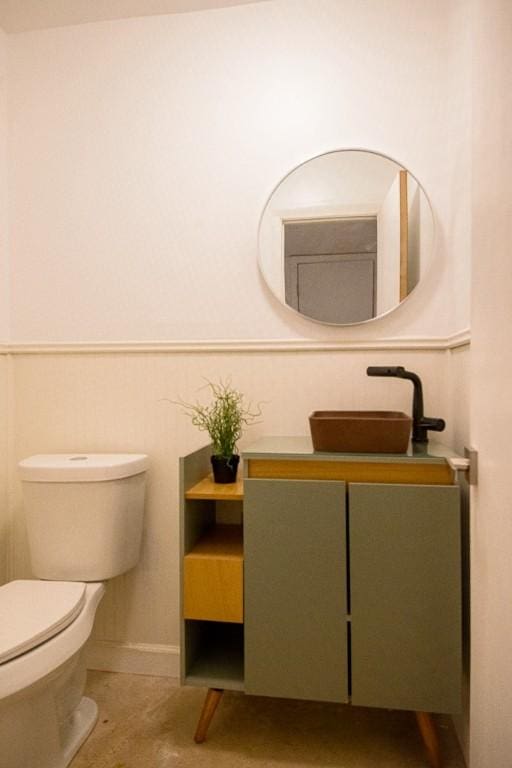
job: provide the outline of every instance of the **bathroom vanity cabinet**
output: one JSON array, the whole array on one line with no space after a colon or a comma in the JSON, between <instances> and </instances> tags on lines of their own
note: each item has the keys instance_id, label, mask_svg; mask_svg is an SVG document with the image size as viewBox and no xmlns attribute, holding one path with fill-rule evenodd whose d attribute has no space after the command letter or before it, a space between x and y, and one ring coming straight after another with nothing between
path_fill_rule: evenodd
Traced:
<instances>
[{"instance_id":1,"label":"bathroom vanity cabinet","mask_svg":"<svg viewBox=\"0 0 512 768\"><path fill-rule=\"evenodd\" d=\"M459 489L445 452L432 450L428 454L376 455L313 453L309 438L266 438L244 453L244 477L234 486L217 485L208 480L210 447L181 459L182 506L181 513L182 579L182 682L210 688L195 740L202 741L223 689L239 690L252 694L411 710L416 712L432 765L440 765L432 723L427 713L456 713L461 705L462 634L461 583L461 519Z\"/></svg>"}]
</instances>

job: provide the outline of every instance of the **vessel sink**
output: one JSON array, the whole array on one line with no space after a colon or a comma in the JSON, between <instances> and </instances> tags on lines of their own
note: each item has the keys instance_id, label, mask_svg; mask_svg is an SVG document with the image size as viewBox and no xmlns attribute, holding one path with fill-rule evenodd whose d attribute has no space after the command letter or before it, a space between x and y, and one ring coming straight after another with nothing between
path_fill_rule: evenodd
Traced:
<instances>
[{"instance_id":1,"label":"vessel sink","mask_svg":"<svg viewBox=\"0 0 512 768\"><path fill-rule=\"evenodd\" d=\"M407 451L411 431L412 419L406 413L393 411L314 411L309 418L310 427L314 450L326 452L391 453L403 453Z\"/></svg>"}]
</instances>

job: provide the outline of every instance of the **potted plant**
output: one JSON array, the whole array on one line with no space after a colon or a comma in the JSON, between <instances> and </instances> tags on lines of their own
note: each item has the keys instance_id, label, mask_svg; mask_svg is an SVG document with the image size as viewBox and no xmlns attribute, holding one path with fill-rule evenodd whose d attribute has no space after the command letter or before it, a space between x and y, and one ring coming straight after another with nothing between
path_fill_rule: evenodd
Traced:
<instances>
[{"instance_id":1,"label":"potted plant","mask_svg":"<svg viewBox=\"0 0 512 768\"><path fill-rule=\"evenodd\" d=\"M191 418L193 424L203 431L207 431L213 443L213 452L211 459L214 479L215 483L232 483L236 481L239 458L237 450L237 442L241 437L244 427L254 424L261 414L260 406L253 410L250 404L245 404L243 394L232 387L229 381L216 383L208 381L206 386L211 390L212 400L207 406L198 402L188 403L181 400L177 402Z\"/></svg>"}]
</instances>

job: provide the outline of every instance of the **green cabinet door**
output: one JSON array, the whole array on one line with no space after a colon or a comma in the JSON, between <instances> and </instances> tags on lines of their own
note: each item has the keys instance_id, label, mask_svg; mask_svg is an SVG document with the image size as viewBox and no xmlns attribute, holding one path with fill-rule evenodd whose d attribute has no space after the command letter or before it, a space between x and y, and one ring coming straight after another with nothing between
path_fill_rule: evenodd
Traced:
<instances>
[{"instance_id":1,"label":"green cabinet door","mask_svg":"<svg viewBox=\"0 0 512 768\"><path fill-rule=\"evenodd\" d=\"M455 486L421 486L365 484L349 484L351 655L352 703L359 705L453 713L461 710L461 545L459 488Z\"/></svg>"},{"instance_id":2,"label":"green cabinet door","mask_svg":"<svg viewBox=\"0 0 512 768\"><path fill-rule=\"evenodd\" d=\"M244 483L244 557L245 691L252 694L324 701L344 702L348 700L346 597L346 541L345 486L342 482L246 479Z\"/></svg>"}]
</instances>

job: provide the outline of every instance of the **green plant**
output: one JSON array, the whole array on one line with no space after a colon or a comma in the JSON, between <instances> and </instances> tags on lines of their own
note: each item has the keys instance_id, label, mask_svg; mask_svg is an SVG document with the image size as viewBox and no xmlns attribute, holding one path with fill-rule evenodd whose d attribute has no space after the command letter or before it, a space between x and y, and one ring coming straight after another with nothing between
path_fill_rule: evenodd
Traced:
<instances>
[{"instance_id":1,"label":"green plant","mask_svg":"<svg viewBox=\"0 0 512 768\"><path fill-rule=\"evenodd\" d=\"M207 380L207 387L211 390L212 400L207 406L198 402L188 403L181 400L177 402L191 418L193 424L203 431L207 431L213 443L213 455L228 458L237 452L237 442L241 437L244 427L257 423L257 419L262 415L260 406L253 409L250 403L245 405L243 394L231 386L230 381L215 383Z\"/></svg>"}]
</instances>

